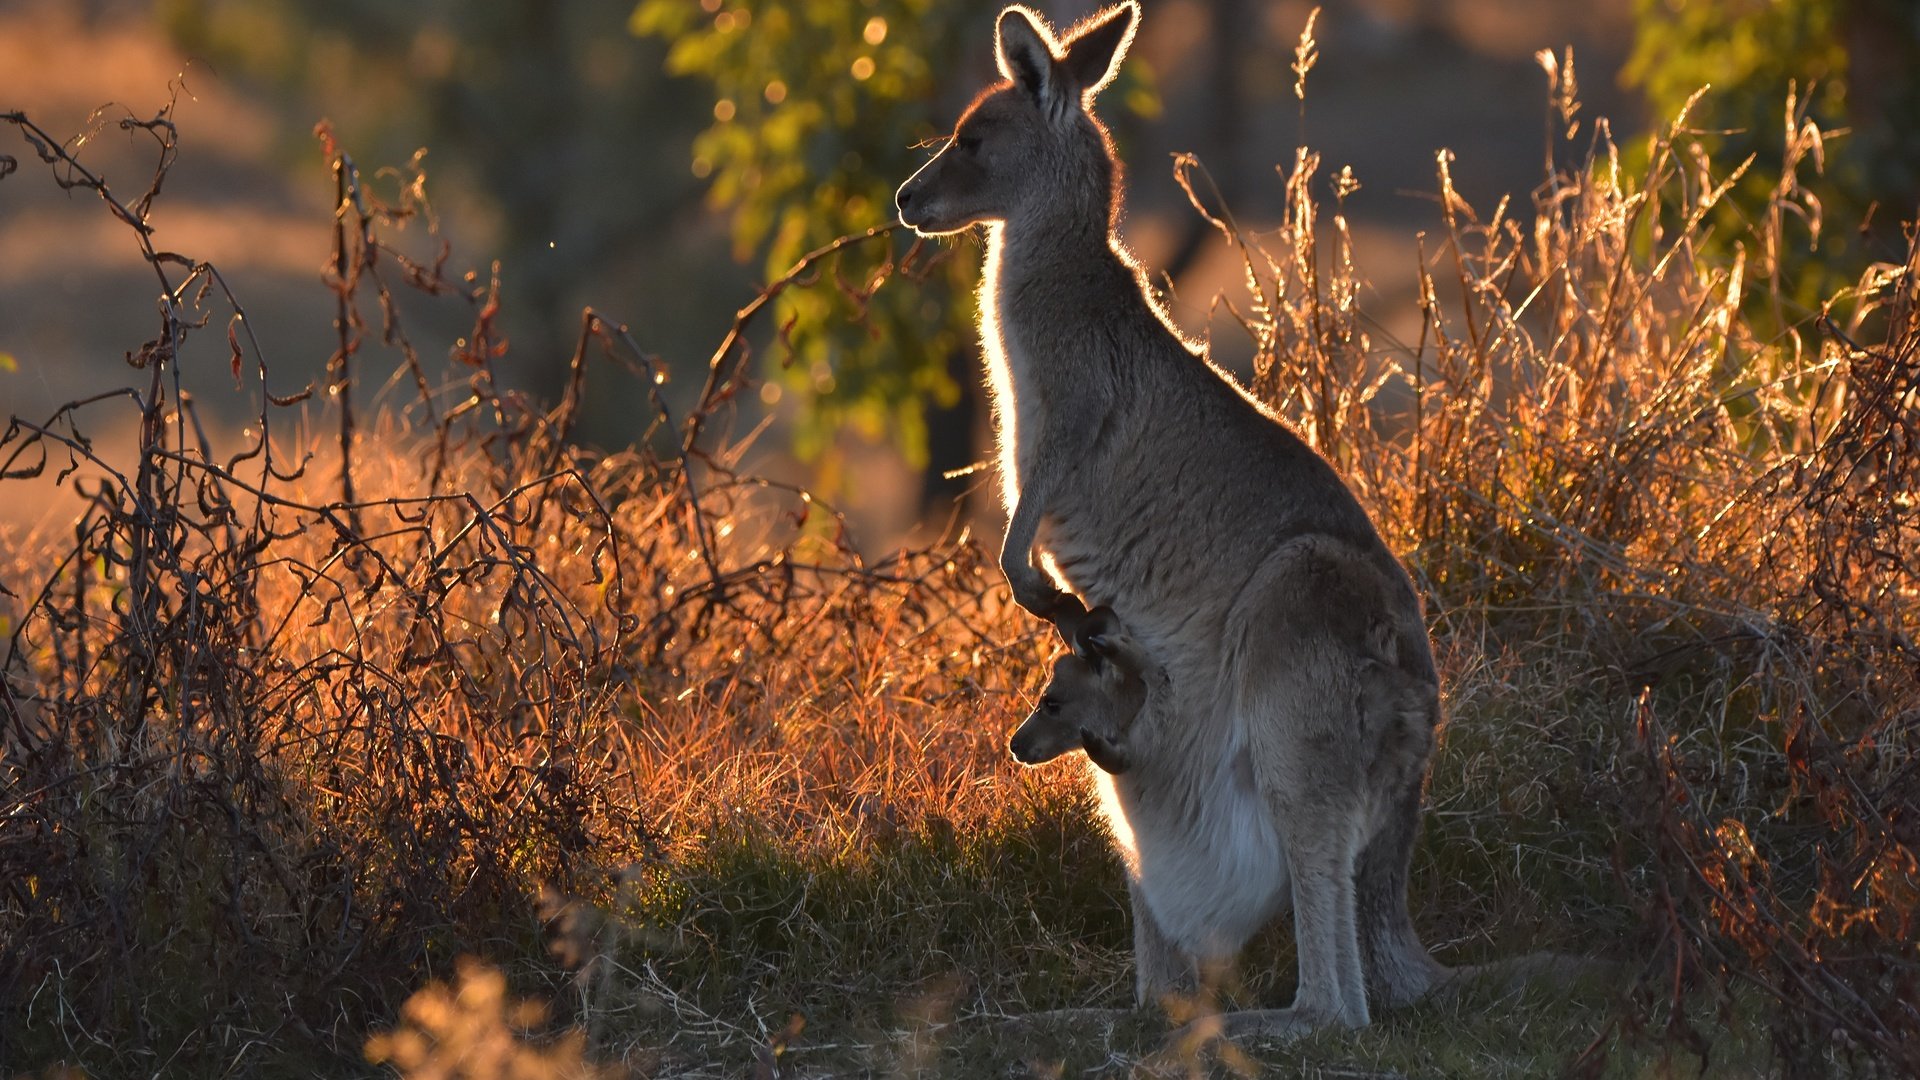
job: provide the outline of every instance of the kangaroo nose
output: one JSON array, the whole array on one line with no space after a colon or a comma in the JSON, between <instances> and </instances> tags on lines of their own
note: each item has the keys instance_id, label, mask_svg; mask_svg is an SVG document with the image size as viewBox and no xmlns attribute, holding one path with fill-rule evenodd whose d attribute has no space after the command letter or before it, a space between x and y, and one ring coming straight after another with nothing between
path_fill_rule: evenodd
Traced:
<instances>
[{"instance_id":1,"label":"kangaroo nose","mask_svg":"<svg viewBox=\"0 0 1920 1080\"><path fill-rule=\"evenodd\" d=\"M1035 763L1031 748L1027 744L1028 740L1022 738L1021 733L1017 732L1009 741L1010 755L1017 761L1026 765L1031 765Z\"/></svg>"},{"instance_id":2,"label":"kangaroo nose","mask_svg":"<svg viewBox=\"0 0 1920 1080\"><path fill-rule=\"evenodd\" d=\"M910 183L901 185L896 194L896 208L902 222L907 224L910 207L914 200L914 194Z\"/></svg>"}]
</instances>

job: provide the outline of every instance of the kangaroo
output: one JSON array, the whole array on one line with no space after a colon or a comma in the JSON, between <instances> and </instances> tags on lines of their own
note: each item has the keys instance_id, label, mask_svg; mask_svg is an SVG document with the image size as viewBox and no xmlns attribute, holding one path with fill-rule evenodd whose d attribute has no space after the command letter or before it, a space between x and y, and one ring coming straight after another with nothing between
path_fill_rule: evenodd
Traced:
<instances>
[{"instance_id":1,"label":"kangaroo","mask_svg":"<svg viewBox=\"0 0 1920 1080\"><path fill-rule=\"evenodd\" d=\"M987 250L979 303L1008 525L1000 562L1017 603L1060 626L1094 604L1111 607L1166 678L1150 751L1126 773L1094 775L1127 876L1135 929L1136 997L1142 1005L1194 987L1200 964L1230 960L1262 925L1291 908L1298 949L1298 989L1292 1006L1227 1015L1228 1034L1292 1035L1325 1025L1365 1026L1372 1004L1396 1005L1422 996L1445 974L1414 933L1404 895L1425 777L1440 716L1436 675L1420 602L1409 578L1333 468L1174 328L1114 228L1121 209L1121 166L1091 102L1116 73L1140 18L1131 0L1058 35L1030 9L1008 6L997 19L996 58L1002 79L977 95L940 151L897 191L900 221L927 236L985 226Z\"/></svg>"},{"instance_id":2,"label":"kangaroo","mask_svg":"<svg viewBox=\"0 0 1920 1080\"><path fill-rule=\"evenodd\" d=\"M1133 725L1164 678L1164 671L1133 641L1110 608L1093 608L1072 630L1074 650L1055 660L1052 677L1037 707L1013 734L1008 745L1013 758L1028 766L1039 765L1080 748L1097 767L1118 776L1132 769L1138 737Z\"/></svg>"}]
</instances>

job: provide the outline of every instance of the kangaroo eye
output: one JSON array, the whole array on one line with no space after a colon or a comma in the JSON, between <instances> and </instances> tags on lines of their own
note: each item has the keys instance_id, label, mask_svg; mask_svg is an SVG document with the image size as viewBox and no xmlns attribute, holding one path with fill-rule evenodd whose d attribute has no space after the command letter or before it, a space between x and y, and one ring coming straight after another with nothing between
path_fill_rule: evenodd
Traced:
<instances>
[{"instance_id":1,"label":"kangaroo eye","mask_svg":"<svg viewBox=\"0 0 1920 1080\"><path fill-rule=\"evenodd\" d=\"M1042 698L1039 707L1042 712L1048 715L1053 715L1058 713L1060 708L1060 702L1054 697L1048 696Z\"/></svg>"}]
</instances>

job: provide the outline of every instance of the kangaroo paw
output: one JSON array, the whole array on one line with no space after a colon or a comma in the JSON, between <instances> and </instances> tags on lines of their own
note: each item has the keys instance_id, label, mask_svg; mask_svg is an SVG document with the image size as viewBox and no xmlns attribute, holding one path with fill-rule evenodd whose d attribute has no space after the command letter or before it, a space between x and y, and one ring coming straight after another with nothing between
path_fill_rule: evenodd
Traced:
<instances>
[{"instance_id":1,"label":"kangaroo paw","mask_svg":"<svg viewBox=\"0 0 1920 1080\"><path fill-rule=\"evenodd\" d=\"M1064 643L1071 648L1075 648L1076 637L1087 615L1087 610L1083 602L1075 595L1062 591L1050 589L1043 593L1024 599L1016 597L1016 601L1032 614L1052 624Z\"/></svg>"},{"instance_id":2,"label":"kangaroo paw","mask_svg":"<svg viewBox=\"0 0 1920 1080\"><path fill-rule=\"evenodd\" d=\"M1109 774L1118 775L1125 773L1131 766L1131 759L1125 748L1117 742L1083 727L1080 732L1083 747L1088 757L1098 767Z\"/></svg>"}]
</instances>

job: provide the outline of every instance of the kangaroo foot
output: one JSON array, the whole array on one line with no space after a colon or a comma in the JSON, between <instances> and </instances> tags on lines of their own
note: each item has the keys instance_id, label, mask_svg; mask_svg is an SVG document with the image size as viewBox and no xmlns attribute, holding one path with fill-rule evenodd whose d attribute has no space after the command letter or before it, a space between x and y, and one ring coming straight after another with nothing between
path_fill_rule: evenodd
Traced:
<instances>
[{"instance_id":1,"label":"kangaroo foot","mask_svg":"<svg viewBox=\"0 0 1920 1080\"><path fill-rule=\"evenodd\" d=\"M1242 1039L1291 1040L1331 1027L1349 1027L1323 1011L1289 1007L1273 1009L1243 1010L1199 1017L1176 1030L1168 1037L1166 1049L1184 1058L1189 1058L1221 1040L1233 1041Z\"/></svg>"}]
</instances>

